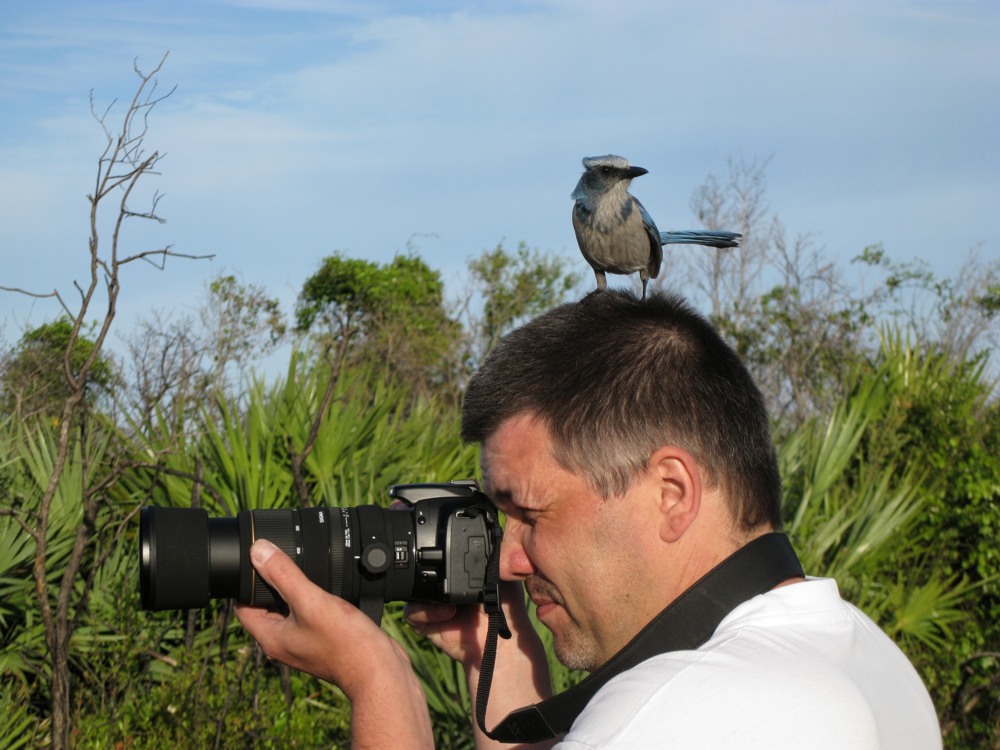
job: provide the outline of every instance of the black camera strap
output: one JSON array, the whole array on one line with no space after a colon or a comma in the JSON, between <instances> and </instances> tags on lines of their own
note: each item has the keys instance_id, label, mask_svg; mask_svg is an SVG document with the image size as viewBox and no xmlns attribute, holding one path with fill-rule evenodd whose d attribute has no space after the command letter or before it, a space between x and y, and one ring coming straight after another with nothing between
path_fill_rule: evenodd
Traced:
<instances>
[{"instance_id":1,"label":"black camera strap","mask_svg":"<svg viewBox=\"0 0 1000 750\"><path fill-rule=\"evenodd\" d=\"M491 731L485 727L486 712L496 655L497 637L510 638L510 633L499 602L499 553L493 554L487 568L486 583L489 625L478 687L476 716L479 727L489 738L502 742L540 742L565 733L598 690L614 677L653 656L673 651L696 649L707 641L727 614L740 604L788 579L805 575L786 534L775 532L759 537L737 551L701 578L659 614L616 655L574 687L539 703L513 711Z\"/></svg>"}]
</instances>

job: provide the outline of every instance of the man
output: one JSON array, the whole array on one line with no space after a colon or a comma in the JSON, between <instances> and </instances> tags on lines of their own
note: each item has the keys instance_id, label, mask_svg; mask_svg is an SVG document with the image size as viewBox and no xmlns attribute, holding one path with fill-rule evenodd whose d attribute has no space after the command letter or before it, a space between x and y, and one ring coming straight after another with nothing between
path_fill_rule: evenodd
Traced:
<instances>
[{"instance_id":1,"label":"man","mask_svg":"<svg viewBox=\"0 0 1000 750\"><path fill-rule=\"evenodd\" d=\"M752 541L780 527L780 480L763 400L743 365L705 321L678 298L657 293L644 302L628 292L601 291L542 316L504 338L469 384L463 409L463 437L481 442L484 491L507 517L500 566L513 638L499 643L488 727L513 709L542 700L550 692L545 657L517 593L520 582L536 605L539 620L552 631L556 656L569 667L592 670L602 665L707 572ZM615 677L594 696L559 746L565 748L801 748L936 748L942 744L932 704L914 669L890 640L864 615L840 599L834 581L792 578L734 608L702 647L658 655ZM260 542L253 550L255 566L290 604L288 617L242 607L239 617L269 655L340 685L352 702L355 747L430 747L427 705L403 652L354 608L311 585L285 556ZM410 605L410 623L465 666L471 689L476 689L486 627L482 609ZM477 747L491 746L477 730Z\"/></svg>"}]
</instances>

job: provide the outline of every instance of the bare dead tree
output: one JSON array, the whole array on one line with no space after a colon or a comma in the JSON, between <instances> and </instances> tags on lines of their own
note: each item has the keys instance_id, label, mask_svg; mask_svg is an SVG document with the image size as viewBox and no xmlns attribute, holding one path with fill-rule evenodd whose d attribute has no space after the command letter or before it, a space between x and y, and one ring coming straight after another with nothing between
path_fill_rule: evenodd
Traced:
<instances>
[{"instance_id":1,"label":"bare dead tree","mask_svg":"<svg viewBox=\"0 0 1000 750\"><path fill-rule=\"evenodd\" d=\"M767 399L770 413L788 427L827 411L842 394L847 373L865 356L874 356L878 349L878 322L894 323L908 330L957 361L988 351L1000 337L1000 263L984 261L974 251L956 279L940 279L921 261L892 262L880 244L865 248L856 259L882 276L873 289L865 290L845 281L842 269L822 253L809 234L790 236L779 218L769 210L766 200L766 160L728 161L726 174L719 178L711 175L693 194L690 205L706 228L738 231L744 235L739 248L664 249L680 272L672 278L708 308L709 315L746 361Z\"/></svg>"},{"instance_id":2,"label":"bare dead tree","mask_svg":"<svg viewBox=\"0 0 1000 750\"><path fill-rule=\"evenodd\" d=\"M772 244L774 229L766 200L766 172L770 157L761 161L727 161L727 173L723 180L711 175L692 195L691 206L699 221L708 229L740 232L743 236L739 248L684 248L683 255L672 249L670 254L688 269L687 277L709 301L711 314L716 317L725 313L732 317L736 328L740 330L747 321L732 305L733 301L750 300L759 290L762 277L773 249Z\"/></svg>"},{"instance_id":3,"label":"bare dead tree","mask_svg":"<svg viewBox=\"0 0 1000 750\"><path fill-rule=\"evenodd\" d=\"M140 320L124 341L128 362L127 369L131 376L129 399L132 404L136 423L144 429L151 428L157 415L171 424L171 432L182 433L198 391L203 354L203 345L193 333L194 323L192 316L184 316L173 322L156 312L151 319Z\"/></svg>"},{"instance_id":4,"label":"bare dead tree","mask_svg":"<svg viewBox=\"0 0 1000 750\"><path fill-rule=\"evenodd\" d=\"M691 207L705 228L739 231L744 235L738 248L725 249L669 250L676 265L681 267L681 281L707 304L709 315L744 358L764 392L772 415L793 424L808 416L824 411L835 394L838 373L850 363L844 355L855 349L857 331L851 328L853 303L835 264L824 260L809 235L789 236L781 220L771 212L766 199L766 171L768 160L728 161L724 177L711 176L692 194Z\"/></svg>"},{"instance_id":5,"label":"bare dead tree","mask_svg":"<svg viewBox=\"0 0 1000 750\"><path fill-rule=\"evenodd\" d=\"M935 339L940 342L943 350L953 359L965 359L984 351L995 351L1000 343L1000 319L998 307L1000 303L1000 260L987 260L982 257L980 247L971 249L956 278L936 282L937 301Z\"/></svg>"},{"instance_id":6,"label":"bare dead tree","mask_svg":"<svg viewBox=\"0 0 1000 750\"><path fill-rule=\"evenodd\" d=\"M68 661L70 641L86 603L87 590L82 594L76 589L95 534L95 522L108 489L125 467L119 464L83 472L84 486L80 488L83 514L75 533L71 553L54 591L48 576L48 533L53 502L70 458L74 439L86 440L85 393L89 377L100 360L102 349L115 320L123 267L144 260L163 270L168 257L207 257L180 254L168 246L131 252L125 249L122 233L128 219L141 219L163 223L157 212L161 194L155 192L146 210L136 210L131 203L138 185L155 172L163 154L146 150L150 113L174 91L160 92L157 77L166 60L166 54L148 74L133 64L140 82L119 126L113 126L114 101L102 112L98 112L91 92L91 112L106 137L106 145L98 160L93 192L87 196L89 211L88 275L83 282L73 282L78 298L71 300L58 290L41 294L11 286L0 289L56 301L73 326L61 367L68 389L62 408L52 470L37 506L30 511L11 511L34 542L33 580L51 666L51 747L62 750L70 744L71 678ZM70 362L87 319L96 313L99 317L88 357L82 362ZM106 213L111 212L110 237L105 241L99 229Z\"/></svg>"}]
</instances>

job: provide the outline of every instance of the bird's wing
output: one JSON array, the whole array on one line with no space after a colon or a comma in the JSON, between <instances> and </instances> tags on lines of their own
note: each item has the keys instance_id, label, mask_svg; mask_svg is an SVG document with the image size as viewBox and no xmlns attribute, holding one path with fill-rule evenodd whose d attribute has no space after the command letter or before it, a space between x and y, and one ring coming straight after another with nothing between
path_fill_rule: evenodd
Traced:
<instances>
[{"instance_id":1,"label":"bird's wing","mask_svg":"<svg viewBox=\"0 0 1000 750\"><path fill-rule=\"evenodd\" d=\"M587 257L586 242L582 235L585 227L590 220L591 211L580 201L575 201L572 213L572 223L579 247L585 258L590 259Z\"/></svg>"},{"instance_id":2,"label":"bird's wing","mask_svg":"<svg viewBox=\"0 0 1000 750\"><path fill-rule=\"evenodd\" d=\"M662 262L662 248L660 234L652 218L638 199L631 195L634 205L638 208L646 232L650 242L650 255L647 267L648 273L650 278L656 278L659 272Z\"/></svg>"}]
</instances>

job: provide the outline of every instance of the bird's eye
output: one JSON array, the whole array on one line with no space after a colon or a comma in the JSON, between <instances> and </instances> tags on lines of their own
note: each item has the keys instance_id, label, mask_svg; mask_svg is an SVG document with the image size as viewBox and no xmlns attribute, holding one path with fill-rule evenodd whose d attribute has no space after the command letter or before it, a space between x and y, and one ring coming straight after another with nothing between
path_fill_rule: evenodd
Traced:
<instances>
[{"instance_id":1,"label":"bird's eye","mask_svg":"<svg viewBox=\"0 0 1000 750\"><path fill-rule=\"evenodd\" d=\"M610 167L606 166L605 166L600 169L601 174L606 175L604 176L610 175L612 171Z\"/></svg>"}]
</instances>

